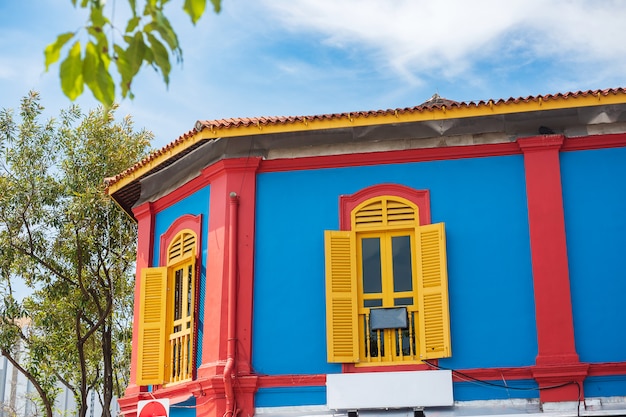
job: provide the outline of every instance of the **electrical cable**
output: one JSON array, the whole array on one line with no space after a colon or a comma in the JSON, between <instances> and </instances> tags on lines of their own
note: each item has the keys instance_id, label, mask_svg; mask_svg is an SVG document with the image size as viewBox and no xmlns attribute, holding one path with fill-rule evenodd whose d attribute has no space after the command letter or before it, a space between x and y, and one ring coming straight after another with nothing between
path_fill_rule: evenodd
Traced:
<instances>
[{"instance_id":1,"label":"electrical cable","mask_svg":"<svg viewBox=\"0 0 626 417\"><path fill-rule=\"evenodd\" d=\"M519 387L494 383L478 379L460 371L440 366L427 360L423 360L424 363L433 368L441 370L447 370L452 372L458 378L464 381L481 385L509 390L526 391L540 391L560 388L571 385L576 385L578 390L577 399L577 416L580 417L581 391L581 387L579 381L571 381L560 384L541 387Z\"/></svg>"}]
</instances>

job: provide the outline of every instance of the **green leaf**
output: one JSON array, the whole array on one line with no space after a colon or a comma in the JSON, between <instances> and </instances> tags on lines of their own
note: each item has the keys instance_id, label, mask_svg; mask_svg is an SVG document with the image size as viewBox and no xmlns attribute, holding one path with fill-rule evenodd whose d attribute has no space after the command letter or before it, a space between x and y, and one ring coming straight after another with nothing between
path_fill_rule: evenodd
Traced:
<instances>
[{"instance_id":1,"label":"green leaf","mask_svg":"<svg viewBox=\"0 0 626 417\"><path fill-rule=\"evenodd\" d=\"M129 19L125 32L128 33L132 33L137 27L140 21L140 17L138 16L132 17L134 18Z\"/></svg>"},{"instance_id":2,"label":"green leaf","mask_svg":"<svg viewBox=\"0 0 626 417\"><path fill-rule=\"evenodd\" d=\"M131 62L130 56L135 56L135 53L133 49L124 50L120 45L114 45L116 60L118 71L121 77L120 85L123 98L128 96L132 99L135 97L131 90L132 81L139 68L133 66ZM149 50L144 44L144 51ZM146 59L144 52L144 61Z\"/></svg>"},{"instance_id":3,"label":"green leaf","mask_svg":"<svg viewBox=\"0 0 626 417\"><path fill-rule=\"evenodd\" d=\"M169 86L169 74L171 69L171 65L169 59L169 55L167 50L165 46L155 37L148 32L147 36L151 46L153 54L154 61L161 71L165 84Z\"/></svg>"},{"instance_id":4,"label":"green leaf","mask_svg":"<svg viewBox=\"0 0 626 417\"><path fill-rule=\"evenodd\" d=\"M146 0L145 2L143 14L145 16L152 15L155 11L157 8L156 4L156 0Z\"/></svg>"},{"instance_id":5,"label":"green leaf","mask_svg":"<svg viewBox=\"0 0 626 417\"><path fill-rule=\"evenodd\" d=\"M152 49L148 48L147 47L145 53L144 57L144 61L154 67L154 55Z\"/></svg>"},{"instance_id":6,"label":"green leaf","mask_svg":"<svg viewBox=\"0 0 626 417\"><path fill-rule=\"evenodd\" d=\"M195 25L196 23L204 13L206 5L206 0L185 0L183 9L190 17L193 24Z\"/></svg>"},{"instance_id":7,"label":"green leaf","mask_svg":"<svg viewBox=\"0 0 626 417\"><path fill-rule=\"evenodd\" d=\"M56 41L50 44L46 47L44 52L45 60L46 72L50 65L58 61L60 57L60 52L62 48L69 40L73 38L74 34L73 32L69 32L58 35Z\"/></svg>"},{"instance_id":8,"label":"green leaf","mask_svg":"<svg viewBox=\"0 0 626 417\"><path fill-rule=\"evenodd\" d=\"M128 2L131 8L132 13L134 17L137 15L136 10L136 0L128 0Z\"/></svg>"},{"instance_id":9,"label":"green leaf","mask_svg":"<svg viewBox=\"0 0 626 417\"><path fill-rule=\"evenodd\" d=\"M144 41L143 37L142 32L137 32L131 39L126 50L125 55L128 62L131 73L131 79L134 77L141 67L145 55L145 51L147 47Z\"/></svg>"},{"instance_id":10,"label":"green leaf","mask_svg":"<svg viewBox=\"0 0 626 417\"><path fill-rule=\"evenodd\" d=\"M100 60L97 51L97 49L93 43L89 42L85 49L85 57L83 63L83 74L84 80L87 84L91 82L95 79L99 64Z\"/></svg>"},{"instance_id":11,"label":"green leaf","mask_svg":"<svg viewBox=\"0 0 626 417\"><path fill-rule=\"evenodd\" d=\"M97 100L103 104L108 108L112 106L115 96L115 86L112 78L107 69L105 64L102 60L96 45L89 41L85 49L85 58L83 62L83 75L85 82Z\"/></svg>"},{"instance_id":12,"label":"green leaf","mask_svg":"<svg viewBox=\"0 0 626 417\"><path fill-rule=\"evenodd\" d=\"M155 14L153 21L148 24L144 29L146 32L150 32L156 30L164 41L167 43L171 51L176 55L178 60L180 60L182 56L182 52L180 48L177 36L170 24L167 18L158 10Z\"/></svg>"},{"instance_id":13,"label":"green leaf","mask_svg":"<svg viewBox=\"0 0 626 417\"><path fill-rule=\"evenodd\" d=\"M221 9L221 0L211 0L212 4L213 4L214 12L216 13L220 13Z\"/></svg>"},{"instance_id":14,"label":"green leaf","mask_svg":"<svg viewBox=\"0 0 626 417\"><path fill-rule=\"evenodd\" d=\"M130 64L126 57L126 51L118 44L114 45L115 55L115 60L118 71L121 77L120 85L121 89L122 96L125 98L130 90L132 80L134 75L132 72Z\"/></svg>"},{"instance_id":15,"label":"green leaf","mask_svg":"<svg viewBox=\"0 0 626 417\"><path fill-rule=\"evenodd\" d=\"M70 50L66 58L60 65L60 74L62 90L66 96L72 100L74 100L83 93L83 68L81 56L81 46L79 41L77 41Z\"/></svg>"},{"instance_id":16,"label":"green leaf","mask_svg":"<svg viewBox=\"0 0 626 417\"><path fill-rule=\"evenodd\" d=\"M90 20L93 26L102 28L108 21L109 20L105 18L103 14L103 8L99 6L94 6L92 5L90 16Z\"/></svg>"}]
</instances>

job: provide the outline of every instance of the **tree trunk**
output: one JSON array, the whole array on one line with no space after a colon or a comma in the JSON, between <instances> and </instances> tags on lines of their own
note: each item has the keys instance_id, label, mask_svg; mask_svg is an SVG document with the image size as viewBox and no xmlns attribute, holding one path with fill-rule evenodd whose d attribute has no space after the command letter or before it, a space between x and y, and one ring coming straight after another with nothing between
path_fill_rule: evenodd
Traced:
<instances>
[{"instance_id":1,"label":"tree trunk","mask_svg":"<svg viewBox=\"0 0 626 417\"><path fill-rule=\"evenodd\" d=\"M53 408L54 398L50 398L33 374L29 372L18 363L15 358L12 357L8 351L2 350L2 355L6 357L13 366L16 369L20 372L32 383L40 397L40 398L45 410L45 417L53 417Z\"/></svg>"},{"instance_id":2,"label":"tree trunk","mask_svg":"<svg viewBox=\"0 0 626 417\"><path fill-rule=\"evenodd\" d=\"M85 344L85 340L82 338L80 328L80 322L81 314L77 314L76 319L76 327L77 349L79 358L80 370L80 383L79 394L80 396L77 413L77 417L85 417L87 412L87 396L88 392L87 375L86 361L84 348Z\"/></svg>"},{"instance_id":3,"label":"tree trunk","mask_svg":"<svg viewBox=\"0 0 626 417\"><path fill-rule=\"evenodd\" d=\"M103 327L102 336L102 349L104 361L103 368L103 404L102 417L111 417L111 404L113 396L113 391L114 387L113 382L112 345L112 327L110 322L110 318L108 318Z\"/></svg>"}]
</instances>

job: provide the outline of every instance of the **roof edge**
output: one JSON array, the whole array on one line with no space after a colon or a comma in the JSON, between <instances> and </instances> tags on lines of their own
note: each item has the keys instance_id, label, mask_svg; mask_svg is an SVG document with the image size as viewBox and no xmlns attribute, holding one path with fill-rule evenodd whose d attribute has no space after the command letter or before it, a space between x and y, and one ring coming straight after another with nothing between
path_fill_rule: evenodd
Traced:
<instances>
[{"instance_id":1,"label":"roof edge","mask_svg":"<svg viewBox=\"0 0 626 417\"><path fill-rule=\"evenodd\" d=\"M107 179L107 192L111 195L179 153L202 140L231 137L296 132L312 131L373 125L393 124L461 118L466 118L529 112L626 103L626 89L622 88L582 91L570 93L472 102L450 102L446 105L422 105L414 107L372 111L366 111L308 116L247 118L198 121L194 129L187 132L171 143L147 156L133 166L114 177Z\"/></svg>"}]
</instances>

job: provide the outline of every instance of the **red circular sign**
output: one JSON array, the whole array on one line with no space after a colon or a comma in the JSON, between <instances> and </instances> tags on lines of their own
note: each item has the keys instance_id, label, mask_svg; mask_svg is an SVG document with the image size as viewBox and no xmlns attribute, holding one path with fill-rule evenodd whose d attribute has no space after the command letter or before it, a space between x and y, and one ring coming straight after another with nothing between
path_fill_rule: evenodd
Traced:
<instances>
[{"instance_id":1,"label":"red circular sign","mask_svg":"<svg viewBox=\"0 0 626 417\"><path fill-rule=\"evenodd\" d=\"M138 417L167 417L167 412L164 406L159 402L155 401L147 404L143 407Z\"/></svg>"}]
</instances>

